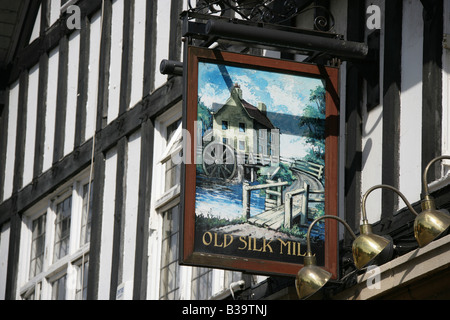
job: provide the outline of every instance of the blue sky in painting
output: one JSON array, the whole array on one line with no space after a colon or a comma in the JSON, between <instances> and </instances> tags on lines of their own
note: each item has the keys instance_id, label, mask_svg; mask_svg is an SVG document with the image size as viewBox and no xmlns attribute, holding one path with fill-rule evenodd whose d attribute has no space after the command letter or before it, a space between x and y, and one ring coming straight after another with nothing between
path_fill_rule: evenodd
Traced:
<instances>
[{"instance_id":1,"label":"blue sky in painting","mask_svg":"<svg viewBox=\"0 0 450 320\"><path fill-rule=\"evenodd\" d=\"M269 112L280 113L301 116L304 108L309 102L310 91L314 89L318 86L323 86L322 80L294 75L228 66L224 66L232 82L239 84L242 90L244 99L253 105L257 106L258 102L262 102L266 104ZM201 100L207 107L211 108L212 103L224 103L229 98L230 94L228 87L217 64L199 62L199 96Z\"/></svg>"},{"instance_id":2,"label":"blue sky in painting","mask_svg":"<svg viewBox=\"0 0 450 320\"><path fill-rule=\"evenodd\" d=\"M216 64L199 62L199 75L198 94L200 99L208 108L212 109L212 103L224 104L230 96L230 92L228 88L227 82L239 84L242 90L243 99L255 106L261 101L266 104L269 118L271 118L271 114L281 114L297 116L302 116L304 108L309 104L309 100L310 92L318 86L323 86L322 80L295 75L229 66L220 66ZM304 138L298 135L282 134L280 142L281 144L281 155L285 157L302 158L305 154L308 147L304 141ZM293 143L300 147L292 148Z\"/></svg>"}]
</instances>

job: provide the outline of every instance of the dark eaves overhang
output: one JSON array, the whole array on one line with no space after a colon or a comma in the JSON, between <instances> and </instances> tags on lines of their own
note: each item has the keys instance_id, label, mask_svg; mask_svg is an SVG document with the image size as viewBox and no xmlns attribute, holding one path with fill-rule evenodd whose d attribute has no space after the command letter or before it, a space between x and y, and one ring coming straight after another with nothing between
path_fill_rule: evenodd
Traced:
<instances>
[{"instance_id":1,"label":"dark eaves overhang","mask_svg":"<svg viewBox=\"0 0 450 320\"><path fill-rule=\"evenodd\" d=\"M39 9L41 2L40 0L0 0L0 92L7 84L9 71L14 60L20 50L27 45L34 25L35 18Z\"/></svg>"}]
</instances>

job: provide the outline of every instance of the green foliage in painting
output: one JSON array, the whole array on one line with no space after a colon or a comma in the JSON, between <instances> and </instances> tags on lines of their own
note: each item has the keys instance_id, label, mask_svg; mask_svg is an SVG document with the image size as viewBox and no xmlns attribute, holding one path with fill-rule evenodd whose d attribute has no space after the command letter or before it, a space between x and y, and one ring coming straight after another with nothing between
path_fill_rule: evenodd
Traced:
<instances>
[{"instance_id":1,"label":"green foliage in painting","mask_svg":"<svg viewBox=\"0 0 450 320\"><path fill-rule=\"evenodd\" d=\"M304 111L301 119L298 125L303 129L305 129L305 135L307 138L307 142L312 146L304 160L319 164L324 164L325 158L325 129L324 120L326 116L326 102L325 97L326 93L325 88L321 86L318 86L310 92L309 102L310 102Z\"/></svg>"}]
</instances>

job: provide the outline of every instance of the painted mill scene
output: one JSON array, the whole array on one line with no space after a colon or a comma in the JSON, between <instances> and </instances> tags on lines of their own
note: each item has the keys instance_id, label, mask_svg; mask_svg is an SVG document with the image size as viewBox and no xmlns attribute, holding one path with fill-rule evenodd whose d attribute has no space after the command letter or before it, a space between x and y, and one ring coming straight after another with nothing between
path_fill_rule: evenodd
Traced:
<instances>
[{"instance_id":1,"label":"painted mill scene","mask_svg":"<svg viewBox=\"0 0 450 320\"><path fill-rule=\"evenodd\" d=\"M197 135L202 137L201 147L197 146L196 219L196 227L200 232L211 231L222 233L231 233L237 236L251 236L268 239L280 237L304 241L309 224L316 218L324 214L325 116L325 88L321 79L201 62L199 67ZM324 226L320 222L310 235L317 240L324 240Z\"/></svg>"}]
</instances>

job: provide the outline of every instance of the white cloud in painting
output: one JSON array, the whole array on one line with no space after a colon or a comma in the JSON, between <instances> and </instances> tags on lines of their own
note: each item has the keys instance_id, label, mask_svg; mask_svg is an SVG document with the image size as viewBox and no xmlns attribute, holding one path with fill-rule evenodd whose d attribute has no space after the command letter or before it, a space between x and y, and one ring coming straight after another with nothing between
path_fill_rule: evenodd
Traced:
<instances>
[{"instance_id":1,"label":"white cloud in painting","mask_svg":"<svg viewBox=\"0 0 450 320\"><path fill-rule=\"evenodd\" d=\"M304 158L307 154L310 146L306 142L304 137L294 136L295 135L282 134L280 137L280 152L284 158L289 158L294 159L292 158L300 159Z\"/></svg>"},{"instance_id":2,"label":"white cloud in painting","mask_svg":"<svg viewBox=\"0 0 450 320\"><path fill-rule=\"evenodd\" d=\"M208 108L212 108L213 103L225 103L228 98L229 98L230 94L228 90L225 90L220 88L216 85L210 83L206 83L205 85L200 88L199 89L199 93L200 101L204 103L204 105L208 107Z\"/></svg>"},{"instance_id":3,"label":"white cloud in painting","mask_svg":"<svg viewBox=\"0 0 450 320\"><path fill-rule=\"evenodd\" d=\"M242 96L244 100L256 106L259 102L263 102L257 92L259 88L252 84L251 79L246 79L249 81L243 81L243 80L248 77L242 76L244 77L236 77L236 81L234 82L238 83L242 91Z\"/></svg>"},{"instance_id":4,"label":"white cloud in painting","mask_svg":"<svg viewBox=\"0 0 450 320\"><path fill-rule=\"evenodd\" d=\"M321 84L320 81L298 77L284 75L280 75L279 81L271 83L266 89L269 93L274 107L280 106L284 106L285 111L290 114L297 115L301 114L302 110L307 106L310 93L312 89Z\"/></svg>"}]
</instances>

